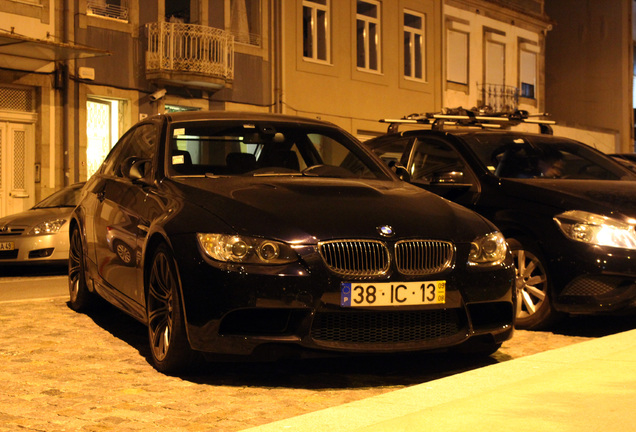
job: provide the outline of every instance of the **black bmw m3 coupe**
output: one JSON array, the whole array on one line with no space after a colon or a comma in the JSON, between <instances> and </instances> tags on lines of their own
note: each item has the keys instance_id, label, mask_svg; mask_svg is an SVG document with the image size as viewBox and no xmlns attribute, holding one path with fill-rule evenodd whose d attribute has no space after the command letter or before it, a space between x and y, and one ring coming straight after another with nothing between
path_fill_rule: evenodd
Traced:
<instances>
[{"instance_id":1,"label":"black bmw m3 coupe","mask_svg":"<svg viewBox=\"0 0 636 432\"><path fill-rule=\"evenodd\" d=\"M87 310L96 294L147 325L154 367L169 374L186 368L198 357L214 358L225 355L255 356L289 353L382 353L455 348L489 354L512 336L515 312L514 267L506 242L495 226L474 212L400 180L382 162L345 131L327 122L288 116L222 112L201 112L158 115L138 123L119 140L95 175L88 181L70 224L69 290L72 309Z\"/></svg>"}]
</instances>

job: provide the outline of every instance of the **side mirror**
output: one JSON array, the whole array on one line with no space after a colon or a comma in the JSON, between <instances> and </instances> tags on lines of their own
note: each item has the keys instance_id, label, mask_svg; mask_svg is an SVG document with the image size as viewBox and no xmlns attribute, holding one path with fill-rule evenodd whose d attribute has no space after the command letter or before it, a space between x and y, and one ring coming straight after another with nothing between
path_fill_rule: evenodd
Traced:
<instances>
[{"instance_id":1,"label":"side mirror","mask_svg":"<svg viewBox=\"0 0 636 432\"><path fill-rule=\"evenodd\" d=\"M122 164L121 171L123 176L133 181L141 180L144 183L146 179L146 176L150 173L151 165L151 159L142 159L133 156L125 160Z\"/></svg>"},{"instance_id":2,"label":"side mirror","mask_svg":"<svg viewBox=\"0 0 636 432\"><path fill-rule=\"evenodd\" d=\"M388 165L402 181L409 182L411 182L411 176L407 168L393 161L391 161Z\"/></svg>"}]
</instances>

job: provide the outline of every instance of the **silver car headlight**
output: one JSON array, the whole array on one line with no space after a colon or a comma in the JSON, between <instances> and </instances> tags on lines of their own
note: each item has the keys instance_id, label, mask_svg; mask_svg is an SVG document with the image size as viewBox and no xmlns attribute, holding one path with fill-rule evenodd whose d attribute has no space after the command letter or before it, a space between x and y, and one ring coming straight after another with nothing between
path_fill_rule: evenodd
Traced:
<instances>
[{"instance_id":1,"label":"silver car headlight","mask_svg":"<svg viewBox=\"0 0 636 432\"><path fill-rule=\"evenodd\" d=\"M266 239L235 235L218 234L210 233L198 233L197 238L202 249L209 257L215 260L223 262L243 263L250 264L285 264L297 261L298 257L291 247L285 243Z\"/></svg>"},{"instance_id":2,"label":"silver car headlight","mask_svg":"<svg viewBox=\"0 0 636 432\"><path fill-rule=\"evenodd\" d=\"M53 219L55 220L50 220L42 222L35 226L29 230L28 235L43 235L54 234L60 231L60 230L66 221L65 219Z\"/></svg>"},{"instance_id":3,"label":"silver car headlight","mask_svg":"<svg viewBox=\"0 0 636 432\"><path fill-rule=\"evenodd\" d=\"M505 260L508 248L506 241L502 233L497 231L481 236L472 241L468 261L468 265L473 266L497 265L501 263Z\"/></svg>"},{"instance_id":4,"label":"silver car headlight","mask_svg":"<svg viewBox=\"0 0 636 432\"><path fill-rule=\"evenodd\" d=\"M573 240L595 245L607 246L630 249L636 249L636 220L632 219L624 221L584 211L574 210L557 215L554 219L563 233L569 238Z\"/></svg>"}]
</instances>

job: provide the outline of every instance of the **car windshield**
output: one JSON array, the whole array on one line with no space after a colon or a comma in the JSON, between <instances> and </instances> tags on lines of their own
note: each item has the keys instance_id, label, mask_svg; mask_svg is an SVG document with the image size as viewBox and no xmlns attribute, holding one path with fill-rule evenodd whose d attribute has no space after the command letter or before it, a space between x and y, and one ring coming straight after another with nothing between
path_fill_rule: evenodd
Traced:
<instances>
[{"instance_id":1,"label":"car windshield","mask_svg":"<svg viewBox=\"0 0 636 432\"><path fill-rule=\"evenodd\" d=\"M175 123L170 130L168 166L170 175L205 175L209 177L246 176L297 176L384 179L390 178L381 165L361 149L357 143L338 131L324 126L299 125L295 123L276 123L210 122Z\"/></svg>"},{"instance_id":2,"label":"car windshield","mask_svg":"<svg viewBox=\"0 0 636 432\"><path fill-rule=\"evenodd\" d=\"M496 176L506 178L530 178L615 180L630 176L609 158L590 148L573 141L549 137L509 135L495 135L482 134L463 137L487 169Z\"/></svg>"},{"instance_id":3,"label":"car windshield","mask_svg":"<svg viewBox=\"0 0 636 432\"><path fill-rule=\"evenodd\" d=\"M79 200L81 193L81 185L73 185L73 186L62 189L54 193L38 203L32 208L44 208L67 207L75 207Z\"/></svg>"}]
</instances>

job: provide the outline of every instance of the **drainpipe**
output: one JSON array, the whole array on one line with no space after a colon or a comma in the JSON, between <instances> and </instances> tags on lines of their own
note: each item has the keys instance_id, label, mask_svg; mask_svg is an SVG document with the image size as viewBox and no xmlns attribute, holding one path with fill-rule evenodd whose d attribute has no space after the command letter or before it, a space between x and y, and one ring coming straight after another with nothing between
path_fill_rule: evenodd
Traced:
<instances>
[{"instance_id":1,"label":"drainpipe","mask_svg":"<svg viewBox=\"0 0 636 432\"><path fill-rule=\"evenodd\" d=\"M272 64L272 84L273 112L278 113L283 113L284 108L282 103L283 99L283 56L283 36L282 31L283 9L282 2L276 1L269 2L272 6L270 15L272 22L272 45L273 45L271 62Z\"/></svg>"},{"instance_id":2,"label":"drainpipe","mask_svg":"<svg viewBox=\"0 0 636 432\"><path fill-rule=\"evenodd\" d=\"M63 183L66 187L71 183L70 174L70 139L71 135L70 126L70 99L69 61L66 60L60 63L61 71L62 112L62 140L63 162ZM63 0L62 24L63 40L67 44L70 40L70 26L72 22L72 17L69 17L70 13L70 9L69 4L71 0Z\"/></svg>"}]
</instances>

